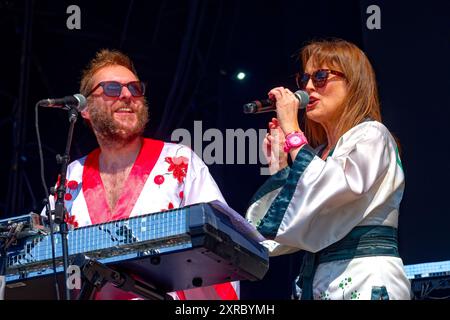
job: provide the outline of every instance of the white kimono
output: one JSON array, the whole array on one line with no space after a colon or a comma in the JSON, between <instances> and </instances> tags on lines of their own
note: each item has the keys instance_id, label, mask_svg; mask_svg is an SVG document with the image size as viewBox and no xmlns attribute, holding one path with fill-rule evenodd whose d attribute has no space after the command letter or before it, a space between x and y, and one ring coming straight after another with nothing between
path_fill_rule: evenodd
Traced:
<instances>
[{"instance_id":1,"label":"white kimono","mask_svg":"<svg viewBox=\"0 0 450 320\"><path fill-rule=\"evenodd\" d=\"M404 175L395 141L385 126L377 121L365 121L345 133L339 140L332 154L324 162L309 145L305 145L299 152L291 168L286 168L273 175L256 193L247 212L247 218L268 240L263 242L269 249L272 256L290 253L300 250L316 253L336 243L347 235L357 226L388 226L396 233L398 222L399 207L404 189ZM369 255L355 258L323 262L317 265L312 282L312 298L337 300L348 299L411 299L410 283L406 276L402 261L398 256L380 255Z\"/></svg>"},{"instance_id":2,"label":"white kimono","mask_svg":"<svg viewBox=\"0 0 450 320\"><path fill-rule=\"evenodd\" d=\"M143 139L143 145L125 183L114 214L111 214L98 167L100 149L96 149L88 155L71 163L68 167L67 174L67 190L65 205L69 215L68 223L75 227L79 227L151 213L164 211L196 203L218 201L226 203L217 185L209 172L208 168L192 150L184 146L151 139ZM237 299L239 288L238 282L217 285L181 291L171 294L176 299ZM105 299L122 299L132 297L118 292L120 290L110 290L113 286L109 286L107 291L104 287L97 298ZM54 207L54 200L51 196L51 206Z\"/></svg>"}]
</instances>

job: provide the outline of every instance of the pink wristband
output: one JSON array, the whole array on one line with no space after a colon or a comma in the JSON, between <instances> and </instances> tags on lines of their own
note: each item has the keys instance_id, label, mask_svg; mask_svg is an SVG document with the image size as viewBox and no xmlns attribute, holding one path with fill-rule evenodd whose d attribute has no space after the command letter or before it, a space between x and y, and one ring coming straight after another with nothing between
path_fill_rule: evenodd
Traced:
<instances>
[{"instance_id":1,"label":"pink wristband","mask_svg":"<svg viewBox=\"0 0 450 320\"><path fill-rule=\"evenodd\" d=\"M308 143L307 139L303 133L303 132L294 131L294 132L288 134L285 139L285 143L284 150L285 152L289 152L291 149L300 147Z\"/></svg>"}]
</instances>

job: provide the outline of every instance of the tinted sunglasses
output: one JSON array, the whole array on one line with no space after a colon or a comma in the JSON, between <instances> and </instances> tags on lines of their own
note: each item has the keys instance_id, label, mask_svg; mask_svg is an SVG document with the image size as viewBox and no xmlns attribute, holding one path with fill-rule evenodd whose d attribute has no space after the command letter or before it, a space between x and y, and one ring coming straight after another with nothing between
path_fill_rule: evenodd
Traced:
<instances>
[{"instance_id":1,"label":"tinted sunglasses","mask_svg":"<svg viewBox=\"0 0 450 320\"><path fill-rule=\"evenodd\" d=\"M102 81L97 85L88 93L86 97L92 94L97 88L101 86L103 88L103 92L106 96L111 97L120 97L122 91L122 87L127 87L133 97L140 97L144 96L145 92L146 84L140 81L133 81L125 84L115 81Z\"/></svg>"},{"instance_id":2,"label":"tinted sunglasses","mask_svg":"<svg viewBox=\"0 0 450 320\"><path fill-rule=\"evenodd\" d=\"M311 78L313 83L314 87L319 88L321 88L325 86L327 82L329 74L331 74L339 76L345 78L345 77L344 73L338 71L326 69L319 69L311 74L307 73L303 73L297 74L296 79L297 85L300 89L304 90L305 89L310 78Z\"/></svg>"}]
</instances>

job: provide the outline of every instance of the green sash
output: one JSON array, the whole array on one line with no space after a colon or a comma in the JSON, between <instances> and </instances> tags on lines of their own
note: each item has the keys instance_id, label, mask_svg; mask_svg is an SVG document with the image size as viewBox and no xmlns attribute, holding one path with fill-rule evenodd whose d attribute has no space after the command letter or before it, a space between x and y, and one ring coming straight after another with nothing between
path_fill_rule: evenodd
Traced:
<instances>
[{"instance_id":1,"label":"green sash","mask_svg":"<svg viewBox=\"0 0 450 320\"><path fill-rule=\"evenodd\" d=\"M305 252L301 268L299 280L296 282L302 289L302 300L313 300L313 290L312 286L315 273L318 265L326 262L351 259L360 257L377 256L390 256L399 257L397 241L397 229L389 226L361 226L355 228L347 235L343 239L316 253Z\"/></svg>"}]
</instances>

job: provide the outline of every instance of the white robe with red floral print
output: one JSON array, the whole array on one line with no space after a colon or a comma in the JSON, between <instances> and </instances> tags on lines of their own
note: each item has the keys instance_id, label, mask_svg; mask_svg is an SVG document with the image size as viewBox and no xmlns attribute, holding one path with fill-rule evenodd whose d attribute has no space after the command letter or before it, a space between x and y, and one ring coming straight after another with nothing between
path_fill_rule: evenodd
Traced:
<instances>
[{"instance_id":1,"label":"white robe with red floral print","mask_svg":"<svg viewBox=\"0 0 450 320\"><path fill-rule=\"evenodd\" d=\"M67 174L67 190L65 205L69 215L68 223L75 227L79 227L94 224L177 208L192 204L205 202L218 201L226 203L217 185L203 161L189 148L184 146L151 139L144 139L142 147L126 181L113 214L107 202L106 195L98 167L100 149L96 149L88 155L71 163L68 167ZM239 291L239 282L223 284L181 291L170 294L176 299L238 299ZM132 297L108 285L97 295L96 299L127 299ZM54 201L52 196L50 202L54 207Z\"/></svg>"}]
</instances>

